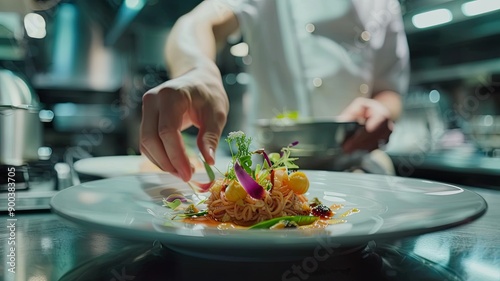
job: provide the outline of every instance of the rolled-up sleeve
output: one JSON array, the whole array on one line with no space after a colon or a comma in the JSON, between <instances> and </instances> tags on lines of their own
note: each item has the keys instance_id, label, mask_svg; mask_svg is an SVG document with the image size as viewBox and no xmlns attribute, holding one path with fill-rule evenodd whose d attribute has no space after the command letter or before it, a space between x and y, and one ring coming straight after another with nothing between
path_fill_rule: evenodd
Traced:
<instances>
[{"instance_id":1,"label":"rolled-up sleeve","mask_svg":"<svg viewBox=\"0 0 500 281\"><path fill-rule=\"evenodd\" d=\"M245 33L246 29L252 30L254 25L258 22L258 10L259 0L210 0L219 5L222 5L226 7L229 7L236 16L238 20L242 32Z\"/></svg>"}]
</instances>

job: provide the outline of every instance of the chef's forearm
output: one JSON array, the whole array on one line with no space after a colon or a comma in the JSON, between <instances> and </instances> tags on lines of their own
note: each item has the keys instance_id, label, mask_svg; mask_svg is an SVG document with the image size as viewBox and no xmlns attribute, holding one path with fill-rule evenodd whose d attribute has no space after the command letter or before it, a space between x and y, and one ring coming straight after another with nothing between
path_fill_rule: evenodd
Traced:
<instances>
[{"instance_id":1,"label":"chef's forearm","mask_svg":"<svg viewBox=\"0 0 500 281\"><path fill-rule=\"evenodd\" d=\"M166 46L166 55L168 68L172 77L177 77L195 68L214 69L217 47L225 42L225 38L232 32L236 30L238 26L235 15L227 8L216 3L218 1L204 1L189 13L183 16L176 22L169 35Z\"/></svg>"},{"instance_id":2,"label":"chef's forearm","mask_svg":"<svg viewBox=\"0 0 500 281\"><path fill-rule=\"evenodd\" d=\"M391 120L395 121L396 120L398 119L401 114L402 109L402 105L401 98L399 94L393 91L390 91L386 90L388 91L383 91L376 93L373 97L374 100L376 100L386 107L389 111L391 116Z\"/></svg>"}]
</instances>

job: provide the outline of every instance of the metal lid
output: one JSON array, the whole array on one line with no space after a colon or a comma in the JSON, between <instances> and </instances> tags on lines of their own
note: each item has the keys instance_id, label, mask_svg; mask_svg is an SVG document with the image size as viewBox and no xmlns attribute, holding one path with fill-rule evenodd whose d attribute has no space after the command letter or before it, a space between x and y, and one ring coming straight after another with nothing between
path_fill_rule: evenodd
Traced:
<instances>
[{"instance_id":1,"label":"metal lid","mask_svg":"<svg viewBox=\"0 0 500 281\"><path fill-rule=\"evenodd\" d=\"M0 69L0 106L3 107L34 108L33 109L39 108L40 104L37 96L30 86L28 85L26 81L12 71L4 69Z\"/></svg>"}]
</instances>

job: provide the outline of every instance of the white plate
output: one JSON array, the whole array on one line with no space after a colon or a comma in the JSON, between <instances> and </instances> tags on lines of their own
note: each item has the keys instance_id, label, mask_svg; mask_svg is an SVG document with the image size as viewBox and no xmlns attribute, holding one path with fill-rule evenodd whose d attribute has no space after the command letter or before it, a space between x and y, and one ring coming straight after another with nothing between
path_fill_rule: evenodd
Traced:
<instances>
[{"instance_id":1,"label":"white plate","mask_svg":"<svg viewBox=\"0 0 500 281\"><path fill-rule=\"evenodd\" d=\"M124 155L122 156L110 156L87 158L76 161L73 167L77 173L102 178L107 178L137 174L142 173L159 173L162 171L143 155ZM217 157L217 162L216 166L220 171L225 170L230 161L230 157L221 155ZM197 171L204 171L201 162L195 163ZM197 161L197 159L191 161Z\"/></svg>"},{"instance_id":2,"label":"white plate","mask_svg":"<svg viewBox=\"0 0 500 281\"><path fill-rule=\"evenodd\" d=\"M244 229L222 230L201 224L192 224L170 219L169 210L161 206L161 198L172 193L182 193L189 197L193 196L191 189L177 178L167 174L144 174L106 179L82 184L61 191L52 198L51 205L54 212L65 218L84 226L121 236L143 240L159 240L166 246L183 253L212 258L236 260L271 260L294 259L321 254L335 255L352 246L361 245L373 239L386 238L395 238L440 230L466 223L480 216L486 211L487 205L483 198L473 192L451 185L423 180L376 175L343 173L320 171L305 171L311 182L311 186L306 196L310 199L317 196L326 206L337 203L345 205L338 213L354 208L360 209L359 213L346 217L346 223L331 225L323 230L306 231L302 230L248 230ZM196 173L195 179L203 180L206 176Z\"/></svg>"},{"instance_id":3,"label":"white plate","mask_svg":"<svg viewBox=\"0 0 500 281\"><path fill-rule=\"evenodd\" d=\"M105 178L135 174L141 172L141 167L147 165L148 161L146 157L138 155L125 155L123 156L111 156L88 158L76 161L74 164L75 171L81 174Z\"/></svg>"}]
</instances>

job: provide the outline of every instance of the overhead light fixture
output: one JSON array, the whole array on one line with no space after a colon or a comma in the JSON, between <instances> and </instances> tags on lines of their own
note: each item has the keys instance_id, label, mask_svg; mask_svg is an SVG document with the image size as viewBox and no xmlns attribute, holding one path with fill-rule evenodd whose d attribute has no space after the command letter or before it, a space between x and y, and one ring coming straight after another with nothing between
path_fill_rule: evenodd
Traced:
<instances>
[{"instance_id":1,"label":"overhead light fixture","mask_svg":"<svg viewBox=\"0 0 500 281\"><path fill-rule=\"evenodd\" d=\"M132 21L144 7L146 3L146 0L125 0L118 10L118 13L112 26L106 35L105 40L105 45L108 46L115 44L116 42L121 36Z\"/></svg>"},{"instance_id":2,"label":"overhead light fixture","mask_svg":"<svg viewBox=\"0 0 500 281\"><path fill-rule=\"evenodd\" d=\"M231 47L230 49L230 53L234 56L240 57L244 57L248 55L249 53L249 48L247 44L247 43L242 42Z\"/></svg>"},{"instance_id":3,"label":"overhead light fixture","mask_svg":"<svg viewBox=\"0 0 500 281\"><path fill-rule=\"evenodd\" d=\"M32 38L40 39L45 37L46 35L46 23L44 19L41 15L34 13L28 13L24 18L24 25L26 32L27 35Z\"/></svg>"},{"instance_id":4,"label":"overhead light fixture","mask_svg":"<svg viewBox=\"0 0 500 281\"><path fill-rule=\"evenodd\" d=\"M434 103L438 103L440 100L440 92L436 90L433 90L429 92L429 98L430 102Z\"/></svg>"},{"instance_id":5,"label":"overhead light fixture","mask_svg":"<svg viewBox=\"0 0 500 281\"><path fill-rule=\"evenodd\" d=\"M125 0L125 6L130 9L135 10L139 10L143 8L145 4L145 1L141 0Z\"/></svg>"},{"instance_id":6,"label":"overhead light fixture","mask_svg":"<svg viewBox=\"0 0 500 281\"><path fill-rule=\"evenodd\" d=\"M500 9L500 1L496 0L476 0L474 1L467 2L463 4L462 3L461 9L464 15L467 16L475 16L477 15L486 13Z\"/></svg>"},{"instance_id":7,"label":"overhead light fixture","mask_svg":"<svg viewBox=\"0 0 500 281\"><path fill-rule=\"evenodd\" d=\"M437 9L417 14L412 17L412 22L414 26L421 29L435 26L447 23L453 20L453 16L450 10L446 9Z\"/></svg>"}]
</instances>

